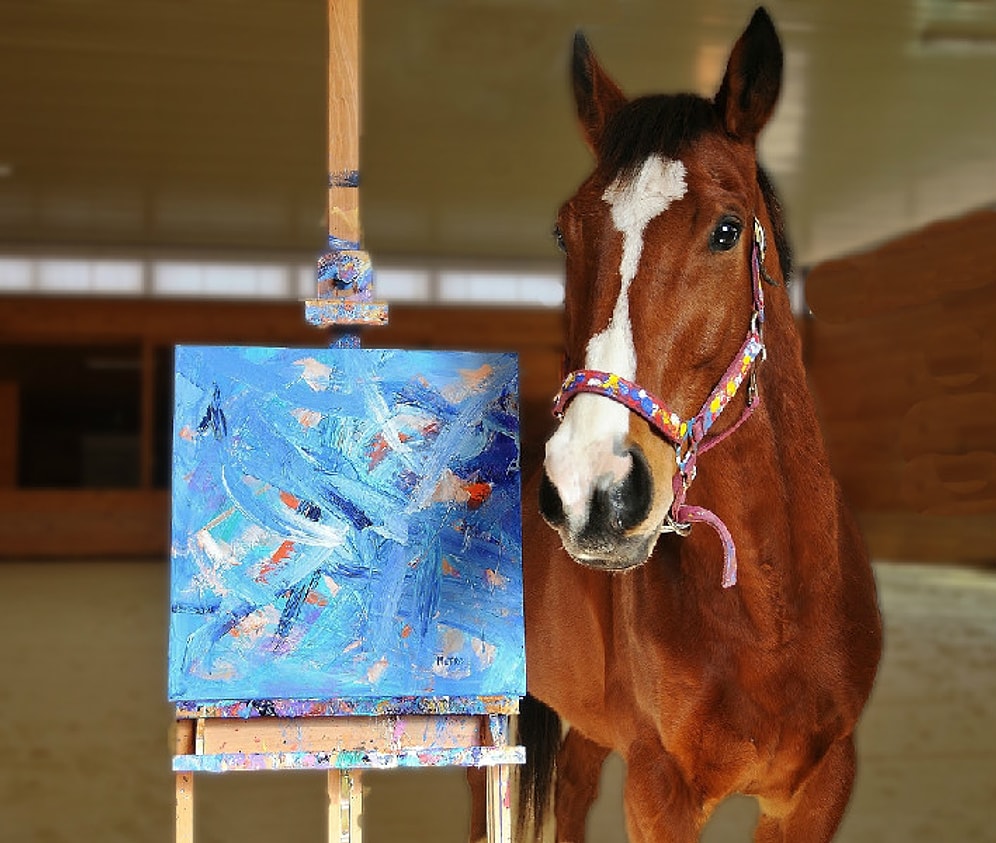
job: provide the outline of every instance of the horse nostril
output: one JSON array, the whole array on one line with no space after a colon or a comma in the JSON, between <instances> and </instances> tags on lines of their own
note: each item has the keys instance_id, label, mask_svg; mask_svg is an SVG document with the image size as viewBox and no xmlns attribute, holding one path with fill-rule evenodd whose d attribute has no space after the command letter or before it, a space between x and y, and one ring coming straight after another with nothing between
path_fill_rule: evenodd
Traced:
<instances>
[{"instance_id":1,"label":"horse nostril","mask_svg":"<svg viewBox=\"0 0 996 843\"><path fill-rule=\"evenodd\" d=\"M639 447L635 446L630 451L632 462L632 468L625 478L611 490L611 501L614 521L618 528L624 531L631 529L645 520L650 511L653 494L653 484L649 466L645 456Z\"/></svg>"},{"instance_id":2,"label":"horse nostril","mask_svg":"<svg viewBox=\"0 0 996 843\"><path fill-rule=\"evenodd\" d=\"M561 498L546 472L544 471L539 490L539 501L540 511L547 522L554 526L558 526L564 523L565 515Z\"/></svg>"}]
</instances>

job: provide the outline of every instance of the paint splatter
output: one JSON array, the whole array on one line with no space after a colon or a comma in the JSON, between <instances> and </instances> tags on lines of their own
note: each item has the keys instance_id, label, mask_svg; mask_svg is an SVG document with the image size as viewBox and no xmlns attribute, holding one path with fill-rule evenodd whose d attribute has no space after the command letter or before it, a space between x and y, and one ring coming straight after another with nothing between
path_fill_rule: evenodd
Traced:
<instances>
[{"instance_id":1,"label":"paint splatter","mask_svg":"<svg viewBox=\"0 0 996 843\"><path fill-rule=\"evenodd\" d=\"M389 450L389 445L383 434L377 434L373 439L367 451L368 461L368 468L371 472L382 462L387 455Z\"/></svg>"},{"instance_id":2,"label":"paint splatter","mask_svg":"<svg viewBox=\"0 0 996 843\"><path fill-rule=\"evenodd\" d=\"M508 579L493 569L486 569L485 574L486 580L489 586L493 588L502 588L508 583Z\"/></svg>"},{"instance_id":3,"label":"paint splatter","mask_svg":"<svg viewBox=\"0 0 996 843\"><path fill-rule=\"evenodd\" d=\"M312 390L317 391L322 391L328 388L332 377L332 371L331 367L318 361L313 357L296 360L294 364L302 367L300 375L301 379L305 381Z\"/></svg>"},{"instance_id":4,"label":"paint splatter","mask_svg":"<svg viewBox=\"0 0 996 843\"><path fill-rule=\"evenodd\" d=\"M369 669L366 675L367 681L372 685L376 685L380 680L389 665L388 659L382 657L375 662Z\"/></svg>"},{"instance_id":5,"label":"paint splatter","mask_svg":"<svg viewBox=\"0 0 996 843\"><path fill-rule=\"evenodd\" d=\"M449 470L445 470L440 476L430 498L432 502L443 503L452 502L465 504L471 509L475 510L481 507L490 497L492 490L492 484L485 482L464 480Z\"/></svg>"},{"instance_id":6,"label":"paint splatter","mask_svg":"<svg viewBox=\"0 0 996 843\"><path fill-rule=\"evenodd\" d=\"M311 410L303 408L296 408L290 412L301 426L306 429L314 427L320 423L324 416L321 412L315 410Z\"/></svg>"},{"instance_id":7,"label":"paint splatter","mask_svg":"<svg viewBox=\"0 0 996 843\"><path fill-rule=\"evenodd\" d=\"M466 489L468 497L467 504L469 508L475 510L481 507L487 501L491 494L492 488L491 484L483 482L471 482L466 485Z\"/></svg>"},{"instance_id":8,"label":"paint splatter","mask_svg":"<svg viewBox=\"0 0 996 843\"><path fill-rule=\"evenodd\" d=\"M261 565L255 578L256 582L265 583L269 574L281 566L282 563L289 558L294 549L294 542L285 539L280 545L274 553Z\"/></svg>"}]
</instances>

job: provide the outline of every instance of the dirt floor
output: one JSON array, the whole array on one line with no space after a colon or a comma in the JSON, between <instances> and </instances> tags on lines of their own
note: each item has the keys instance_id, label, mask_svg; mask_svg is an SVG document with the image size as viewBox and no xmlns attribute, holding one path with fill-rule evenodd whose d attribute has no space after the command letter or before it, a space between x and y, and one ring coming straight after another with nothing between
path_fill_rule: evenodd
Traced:
<instances>
[{"instance_id":1,"label":"dirt floor","mask_svg":"<svg viewBox=\"0 0 996 843\"><path fill-rule=\"evenodd\" d=\"M172 711L165 698L168 566L162 561L76 562L0 563L0 842L168 843L173 837L173 794L169 734ZM996 798L996 573L955 567L882 563L876 566L887 629L886 652L878 684L859 733L859 777L854 798L837 839L843 843L996 842L992 811ZM197 843L323 840L325 824L325 774L301 772L199 775L196 780ZM465 842L469 799L460 769L367 774L364 843ZM602 795L589 821L589 840L595 843L625 841L620 804L624 766L614 757L605 767ZM752 801L738 798L722 805L703 835L706 842L748 841L756 810Z\"/></svg>"}]
</instances>

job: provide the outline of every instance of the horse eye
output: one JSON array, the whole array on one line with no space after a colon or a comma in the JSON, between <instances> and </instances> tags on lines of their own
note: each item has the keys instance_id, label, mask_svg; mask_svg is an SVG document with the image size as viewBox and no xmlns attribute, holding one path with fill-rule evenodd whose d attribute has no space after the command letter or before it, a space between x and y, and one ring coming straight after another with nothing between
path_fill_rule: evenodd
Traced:
<instances>
[{"instance_id":1,"label":"horse eye","mask_svg":"<svg viewBox=\"0 0 996 843\"><path fill-rule=\"evenodd\" d=\"M712 233L710 237L710 249L714 252L727 251L733 248L738 241L742 230L742 225L737 219L727 217L721 220Z\"/></svg>"},{"instance_id":2,"label":"horse eye","mask_svg":"<svg viewBox=\"0 0 996 843\"><path fill-rule=\"evenodd\" d=\"M559 250L565 254L567 253L566 243L562 232L559 225L555 225L551 233Z\"/></svg>"}]
</instances>

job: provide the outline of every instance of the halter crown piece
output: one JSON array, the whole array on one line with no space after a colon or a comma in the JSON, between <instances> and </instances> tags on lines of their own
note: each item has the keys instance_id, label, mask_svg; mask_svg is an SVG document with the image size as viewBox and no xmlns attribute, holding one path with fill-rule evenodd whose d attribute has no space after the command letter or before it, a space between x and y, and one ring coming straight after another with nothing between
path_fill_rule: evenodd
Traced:
<instances>
[{"instance_id":1,"label":"halter crown piece","mask_svg":"<svg viewBox=\"0 0 996 843\"><path fill-rule=\"evenodd\" d=\"M738 429L750 416L760 401L756 378L758 365L766 356L763 340L764 306L761 280L764 276L765 232L759 221L755 218L751 254L751 272L753 310L747 335L739 351L696 415L684 420L667 408L665 402L640 385L615 374L594 370L576 370L567 375L554 401L553 412L558 419L562 419L566 406L573 397L583 392L604 396L622 404L643 418L674 446L678 471L674 476L674 498L661 532L674 532L686 536L694 522L707 522L717 533L724 547L723 588L735 585L737 578L736 548L731 534L720 518L709 509L684 503L688 489L695 477L697 456L720 443ZM748 384L745 408L740 417L731 427L717 435L708 433L723 410L737 393L746 379Z\"/></svg>"}]
</instances>

